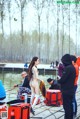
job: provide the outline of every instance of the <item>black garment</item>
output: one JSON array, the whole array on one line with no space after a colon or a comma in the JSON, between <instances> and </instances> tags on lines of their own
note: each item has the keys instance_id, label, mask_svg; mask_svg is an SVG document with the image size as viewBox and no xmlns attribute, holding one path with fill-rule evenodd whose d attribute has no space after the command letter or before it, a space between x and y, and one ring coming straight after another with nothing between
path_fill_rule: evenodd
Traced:
<instances>
[{"instance_id":1,"label":"black garment","mask_svg":"<svg viewBox=\"0 0 80 119\"><path fill-rule=\"evenodd\" d=\"M68 55L64 55L62 58L62 61L65 67L63 73L63 74L60 80L58 80L58 83L62 84L61 85L61 89L62 93L74 94L74 81L76 77L76 71L73 65L72 64L70 55L66 54Z\"/></svg>"},{"instance_id":2,"label":"black garment","mask_svg":"<svg viewBox=\"0 0 80 119\"><path fill-rule=\"evenodd\" d=\"M0 106L1 105L5 104L5 101L1 102L3 100L7 97L6 96L2 98L0 98Z\"/></svg>"},{"instance_id":3,"label":"black garment","mask_svg":"<svg viewBox=\"0 0 80 119\"><path fill-rule=\"evenodd\" d=\"M26 76L22 85L22 87L25 87L31 89L29 83L28 76Z\"/></svg>"},{"instance_id":4,"label":"black garment","mask_svg":"<svg viewBox=\"0 0 80 119\"><path fill-rule=\"evenodd\" d=\"M13 104L20 103L24 103L25 101L26 100L16 99L14 100L8 101L7 104ZM27 101L27 103L30 103L30 98L28 98Z\"/></svg>"},{"instance_id":5,"label":"black garment","mask_svg":"<svg viewBox=\"0 0 80 119\"><path fill-rule=\"evenodd\" d=\"M60 84L56 83L53 83L56 81L53 81L52 85L48 88L51 89L61 90L60 89Z\"/></svg>"},{"instance_id":6,"label":"black garment","mask_svg":"<svg viewBox=\"0 0 80 119\"><path fill-rule=\"evenodd\" d=\"M76 71L73 65L72 66L71 58L69 54L67 54L63 56L61 60L62 60L62 64L63 63L65 67L63 73L63 74L60 80L57 81L61 84L61 90L63 98L63 107L65 111L65 119L73 119L73 104L72 106L73 101L73 97L75 93L74 90L74 81L76 77Z\"/></svg>"},{"instance_id":7,"label":"black garment","mask_svg":"<svg viewBox=\"0 0 80 119\"><path fill-rule=\"evenodd\" d=\"M73 95L63 94L62 92L63 103L63 107L65 111L65 119L73 119L73 103L72 105L73 99Z\"/></svg>"},{"instance_id":8,"label":"black garment","mask_svg":"<svg viewBox=\"0 0 80 119\"><path fill-rule=\"evenodd\" d=\"M12 100L7 102L7 104L12 104L19 103L23 103L24 101L25 100L15 99L17 100Z\"/></svg>"},{"instance_id":9,"label":"black garment","mask_svg":"<svg viewBox=\"0 0 80 119\"><path fill-rule=\"evenodd\" d=\"M59 62L57 60L56 63L56 68L58 66Z\"/></svg>"},{"instance_id":10,"label":"black garment","mask_svg":"<svg viewBox=\"0 0 80 119\"><path fill-rule=\"evenodd\" d=\"M23 84L21 85L19 85L19 91L18 89L17 99L21 99L20 98L23 93L30 94L31 94L31 89L29 83L28 77L27 75L24 79Z\"/></svg>"}]
</instances>

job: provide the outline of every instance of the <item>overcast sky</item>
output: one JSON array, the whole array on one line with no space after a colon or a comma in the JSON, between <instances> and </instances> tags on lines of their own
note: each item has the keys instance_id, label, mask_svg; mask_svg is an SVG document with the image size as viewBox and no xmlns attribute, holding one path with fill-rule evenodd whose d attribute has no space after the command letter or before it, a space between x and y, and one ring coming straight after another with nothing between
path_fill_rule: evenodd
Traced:
<instances>
[{"instance_id":1,"label":"overcast sky","mask_svg":"<svg viewBox=\"0 0 80 119\"><path fill-rule=\"evenodd\" d=\"M39 28L37 27L38 25L36 10L34 8L32 3L31 2L27 5L27 9L26 7L24 14L25 15L24 22L24 30L28 32L34 31L32 30ZM20 31L20 18L19 9L16 9L16 7L17 7L15 2L13 1L15 0L13 0L12 5L11 9L12 8L11 12L12 11L11 15L12 15L11 25L12 29L12 32L17 31L15 32ZM50 32L54 33L56 31L57 23L57 19L55 19L57 15L58 14L54 11L51 15L50 13L49 20L49 28ZM72 23L74 22L70 22L71 25L70 30L70 35L73 39L75 43L76 40L76 22ZM45 14L46 12L46 8L43 12L43 13L41 17L42 21L41 19L41 29L44 33L47 29L46 26L46 20L47 22ZM9 34L9 23L8 18L4 20L5 30L6 33ZM59 26L59 30L62 30L63 21L62 16L61 12L60 14L59 12L59 19L60 21ZM80 45L80 25L78 22L77 29L78 42ZM69 24L66 28L64 25L64 32L68 34L69 34ZM76 21L76 14L75 14L71 12L70 13L72 19L73 17L73 21ZM64 16L64 23L66 23L66 16ZM16 21L13 19L16 18ZM8 16L8 14L5 15Z\"/></svg>"}]
</instances>

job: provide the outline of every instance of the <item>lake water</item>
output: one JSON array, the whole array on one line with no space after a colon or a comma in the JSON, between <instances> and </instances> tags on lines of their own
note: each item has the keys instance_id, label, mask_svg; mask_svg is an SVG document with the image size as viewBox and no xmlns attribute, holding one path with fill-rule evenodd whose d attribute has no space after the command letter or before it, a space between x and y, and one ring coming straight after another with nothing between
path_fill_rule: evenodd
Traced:
<instances>
[{"instance_id":1,"label":"lake water","mask_svg":"<svg viewBox=\"0 0 80 119\"><path fill-rule=\"evenodd\" d=\"M15 84L20 84L22 80L23 80L21 76L21 71L20 73L10 72L0 72L0 78L2 81L4 85L6 92L7 96L7 100L9 100L16 99L18 88L13 88ZM46 80L49 78L57 79L56 78L56 76L54 75L39 75L39 78L43 80L44 80L45 84L46 84L46 88L50 87L49 86ZM79 76L79 85L80 83L80 74Z\"/></svg>"},{"instance_id":2,"label":"lake water","mask_svg":"<svg viewBox=\"0 0 80 119\"><path fill-rule=\"evenodd\" d=\"M18 88L13 88L15 84L20 84L23 79L22 80L21 73L17 73L11 72L12 73L8 72L1 72L0 74L0 78L2 81L4 85L6 92L7 96L7 100L9 100L16 99L17 93ZM48 86L48 84L46 80L49 78L55 78L55 76L51 75L39 75L39 78L43 80L44 80L44 81L46 85L47 88Z\"/></svg>"}]
</instances>

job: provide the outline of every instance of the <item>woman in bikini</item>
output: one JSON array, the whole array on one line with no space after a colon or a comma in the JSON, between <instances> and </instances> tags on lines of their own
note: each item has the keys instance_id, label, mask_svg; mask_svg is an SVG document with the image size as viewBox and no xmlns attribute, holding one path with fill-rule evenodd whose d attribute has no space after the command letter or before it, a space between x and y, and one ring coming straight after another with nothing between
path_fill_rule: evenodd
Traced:
<instances>
[{"instance_id":1,"label":"woman in bikini","mask_svg":"<svg viewBox=\"0 0 80 119\"><path fill-rule=\"evenodd\" d=\"M28 73L30 83L31 91L31 111L34 116L34 110L33 109L37 103L40 95L39 82L41 81L38 76L38 72L39 74L37 67L37 66L39 63L39 58L37 57L33 57L31 62L29 66ZM33 98L34 99L34 103L33 100ZM35 97L35 100L34 98ZM33 102L33 103L32 104L32 102Z\"/></svg>"}]
</instances>

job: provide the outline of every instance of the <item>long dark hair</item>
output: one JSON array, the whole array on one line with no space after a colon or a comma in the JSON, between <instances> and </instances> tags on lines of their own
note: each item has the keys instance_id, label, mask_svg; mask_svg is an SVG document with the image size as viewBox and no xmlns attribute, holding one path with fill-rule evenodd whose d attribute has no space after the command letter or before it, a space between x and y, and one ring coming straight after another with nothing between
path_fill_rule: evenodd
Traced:
<instances>
[{"instance_id":1,"label":"long dark hair","mask_svg":"<svg viewBox=\"0 0 80 119\"><path fill-rule=\"evenodd\" d=\"M37 62L38 57L33 57L28 69L28 78L30 82L31 79L33 74L32 73L32 67L34 66L35 62L36 60Z\"/></svg>"}]
</instances>

